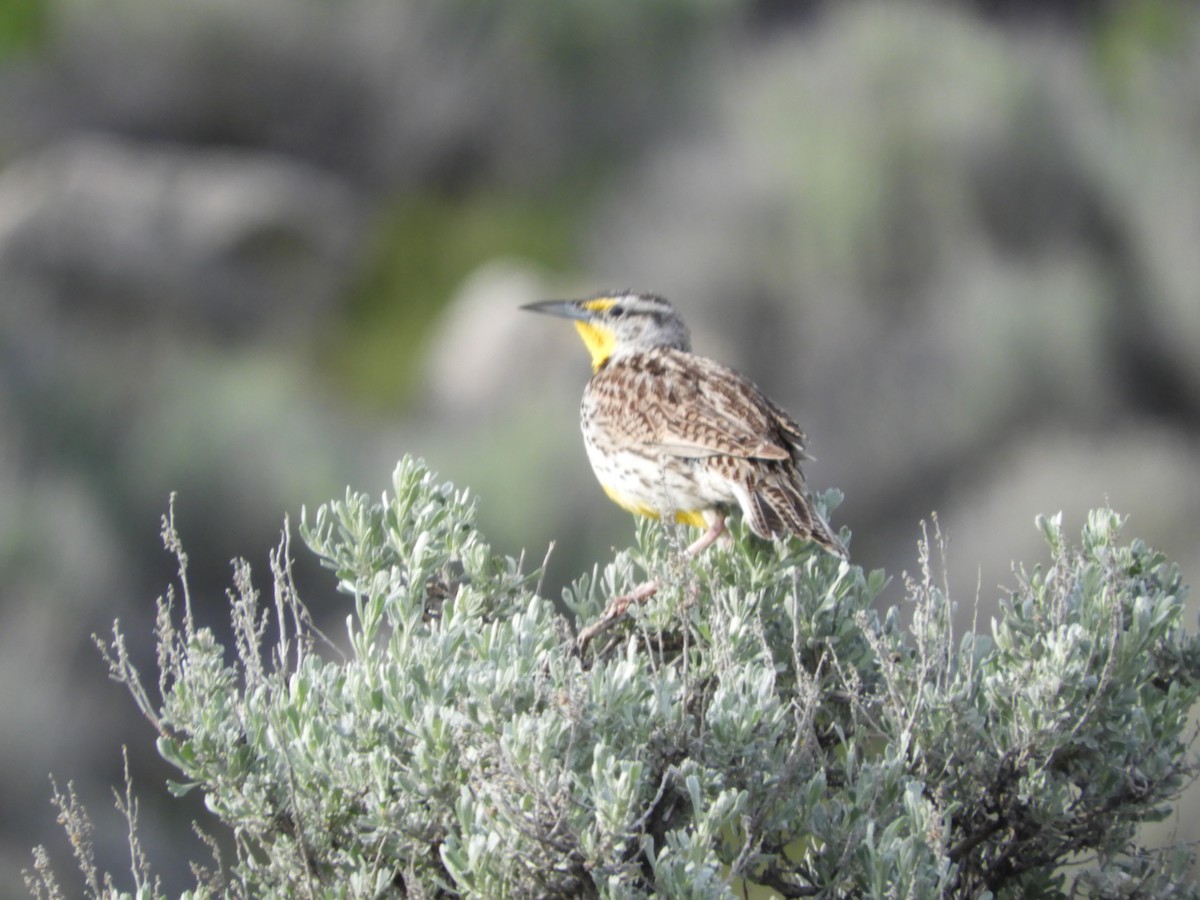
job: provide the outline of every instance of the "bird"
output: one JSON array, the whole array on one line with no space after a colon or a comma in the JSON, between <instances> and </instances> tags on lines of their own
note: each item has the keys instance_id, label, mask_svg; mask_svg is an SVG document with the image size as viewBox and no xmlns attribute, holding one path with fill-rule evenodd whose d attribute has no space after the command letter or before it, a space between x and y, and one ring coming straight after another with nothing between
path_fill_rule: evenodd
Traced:
<instances>
[{"instance_id":1,"label":"bird","mask_svg":"<svg viewBox=\"0 0 1200 900\"><path fill-rule=\"evenodd\" d=\"M739 509L751 532L763 539L797 537L836 557L847 559L845 547L813 504L800 464L813 458L806 453L806 435L788 413L770 399L747 377L720 363L693 352L689 330L672 303L656 294L628 290L603 292L583 299L537 301L520 308L572 320L591 358L592 373L581 403L581 425L587 456L604 492L618 505L634 513L706 529L683 553L691 559L727 533L726 517ZM651 580L620 600L616 614L652 595L659 586Z\"/></svg>"}]
</instances>

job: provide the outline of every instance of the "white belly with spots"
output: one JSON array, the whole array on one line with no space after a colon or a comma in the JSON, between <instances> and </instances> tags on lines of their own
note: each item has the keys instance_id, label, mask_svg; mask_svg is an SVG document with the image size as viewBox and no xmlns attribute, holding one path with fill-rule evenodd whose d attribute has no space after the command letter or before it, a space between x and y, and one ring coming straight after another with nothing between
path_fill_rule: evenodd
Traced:
<instances>
[{"instance_id":1,"label":"white belly with spots","mask_svg":"<svg viewBox=\"0 0 1200 900\"><path fill-rule=\"evenodd\" d=\"M585 433L585 446L593 469L602 486L614 502L635 513L671 519L680 514L695 513L721 506L736 505L736 499L727 481L709 470L704 459L669 458L665 463L658 454L649 455L629 450L601 451Z\"/></svg>"}]
</instances>

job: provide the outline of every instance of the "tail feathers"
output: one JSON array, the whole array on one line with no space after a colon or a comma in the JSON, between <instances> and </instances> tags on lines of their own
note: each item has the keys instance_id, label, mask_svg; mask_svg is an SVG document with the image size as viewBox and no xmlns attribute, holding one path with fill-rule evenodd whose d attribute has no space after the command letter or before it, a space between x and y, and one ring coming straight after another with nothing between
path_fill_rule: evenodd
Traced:
<instances>
[{"instance_id":1,"label":"tail feathers","mask_svg":"<svg viewBox=\"0 0 1200 900\"><path fill-rule=\"evenodd\" d=\"M831 554L843 559L847 559L847 551L830 527L814 508L801 487L787 482L777 481L757 485L747 493L749 502L744 505L743 512L752 531L761 537L768 538L792 535L815 543Z\"/></svg>"}]
</instances>

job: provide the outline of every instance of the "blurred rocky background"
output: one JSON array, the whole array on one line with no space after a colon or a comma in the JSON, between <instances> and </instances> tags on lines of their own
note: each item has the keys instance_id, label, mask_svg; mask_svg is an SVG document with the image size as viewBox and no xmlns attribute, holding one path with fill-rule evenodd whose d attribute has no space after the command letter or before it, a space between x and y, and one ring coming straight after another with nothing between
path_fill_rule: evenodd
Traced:
<instances>
[{"instance_id":1,"label":"blurred rocky background","mask_svg":"<svg viewBox=\"0 0 1200 900\"><path fill-rule=\"evenodd\" d=\"M631 541L632 524L594 485L576 428L587 362L570 328L517 312L518 303L627 285L668 295L687 315L699 350L739 366L797 416L812 437L812 486L845 490L835 522L852 528L854 560L896 574L915 567L920 521L936 511L950 542L948 580L968 620L978 593L982 619L1012 579L1010 562L1045 559L1033 516L1063 510L1073 531L1087 508L1108 502L1131 517L1126 530L1169 552L1193 583L1200 572L1200 78L1200 8L1185 2L820 3L779 0L606 1L342 0L7 0L0 10L0 897L18 896L33 843L46 842L71 886L70 848L54 822L48 773L74 782L95 819L102 865L121 872L126 839L108 787L120 783L120 745L129 745L148 853L173 892L190 884L185 860L206 855L187 824L205 810L167 797L150 727L107 676L89 637L119 618L151 668L153 603L175 574L157 533L173 490L200 619L221 624L231 558L246 555L269 591L266 558L284 519L352 487L379 493L399 455L412 451L479 498L482 527L499 549L540 562L554 539L546 585L559 585ZM335 635L346 607L296 542L301 593ZM1161 841L1200 836L1196 802L1156 832Z\"/></svg>"}]
</instances>

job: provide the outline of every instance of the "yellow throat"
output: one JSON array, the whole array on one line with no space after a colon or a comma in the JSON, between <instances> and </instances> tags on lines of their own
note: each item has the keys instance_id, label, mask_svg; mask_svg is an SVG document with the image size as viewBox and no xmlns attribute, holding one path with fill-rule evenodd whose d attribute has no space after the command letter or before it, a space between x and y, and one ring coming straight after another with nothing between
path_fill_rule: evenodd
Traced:
<instances>
[{"instance_id":1,"label":"yellow throat","mask_svg":"<svg viewBox=\"0 0 1200 900\"><path fill-rule=\"evenodd\" d=\"M612 354L616 344L615 336L611 330L603 326L583 321L576 321L575 326L591 356L593 373L598 371Z\"/></svg>"},{"instance_id":2,"label":"yellow throat","mask_svg":"<svg viewBox=\"0 0 1200 900\"><path fill-rule=\"evenodd\" d=\"M591 357L593 372L598 371L611 355L616 345L615 333L607 326L588 321L576 320L575 325ZM584 303L583 308L596 312L607 310L615 304L617 300L610 298L601 298Z\"/></svg>"}]
</instances>

